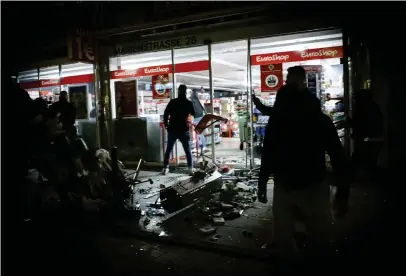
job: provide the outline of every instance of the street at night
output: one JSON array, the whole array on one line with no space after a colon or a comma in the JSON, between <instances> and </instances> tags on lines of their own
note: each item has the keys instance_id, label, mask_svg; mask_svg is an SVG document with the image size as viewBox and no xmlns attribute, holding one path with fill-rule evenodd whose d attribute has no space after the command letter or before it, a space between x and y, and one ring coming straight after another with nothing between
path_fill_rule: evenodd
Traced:
<instances>
[{"instance_id":1,"label":"street at night","mask_svg":"<svg viewBox=\"0 0 406 276\"><path fill-rule=\"evenodd\" d=\"M400 200L405 160L404 107L406 98L399 27L404 25L404 6L390 2L334 2L152 1L148 2L80 1L29 2L1 1L2 123L2 272L15 274L162 275L286 275L290 273L343 274L398 274L400 262Z\"/></svg>"}]
</instances>

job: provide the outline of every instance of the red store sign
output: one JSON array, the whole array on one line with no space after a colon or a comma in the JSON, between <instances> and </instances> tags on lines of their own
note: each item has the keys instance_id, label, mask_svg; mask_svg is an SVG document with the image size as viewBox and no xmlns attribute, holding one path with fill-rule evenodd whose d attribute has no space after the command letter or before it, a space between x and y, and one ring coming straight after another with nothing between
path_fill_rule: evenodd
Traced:
<instances>
[{"instance_id":1,"label":"red store sign","mask_svg":"<svg viewBox=\"0 0 406 276\"><path fill-rule=\"evenodd\" d=\"M154 76L164 74L168 74L172 73L172 64L167 64L169 65L164 65L148 67L139 68L132 70L117 70L111 72L111 79L118 79L131 78L145 76ZM209 62L206 60L202 61L198 61L194 62L182 63L175 64L175 73L180 73L202 71L209 70Z\"/></svg>"},{"instance_id":2,"label":"red store sign","mask_svg":"<svg viewBox=\"0 0 406 276\"><path fill-rule=\"evenodd\" d=\"M40 80L40 87L44 87L59 86L60 84L60 79L49 79L47 80Z\"/></svg>"},{"instance_id":3,"label":"red store sign","mask_svg":"<svg viewBox=\"0 0 406 276\"><path fill-rule=\"evenodd\" d=\"M23 82L19 83L19 86L24 89L30 89L42 87L47 87L63 85L75 84L84 83L89 83L94 81L94 74L84 74L86 75L82 75L63 77L61 80L57 79L42 80L38 81Z\"/></svg>"},{"instance_id":4,"label":"red store sign","mask_svg":"<svg viewBox=\"0 0 406 276\"><path fill-rule=\"evenodd\" d=\"M310 49L302 51L295 51L285 52L273 53L254 55L251 56L251 65L262 65L275 64L289 62L296 62L301 61L322 59L337 58L343 58L343 50L341 45L336 47L331 47L314 49Z\"/></svg>"},{"instance_id":5,"label":"red store sign","mask_svg":"<svg viewBox=\"0 0 406 276\"><path fill-rule=\"evenodd\" d=\"M260 70L261 68L261 91L262 93L269 92L274 92L276 93L283 85L283 81L282 64L276 64L272 65L261 65Z\"/></svg>"}]
</instances>

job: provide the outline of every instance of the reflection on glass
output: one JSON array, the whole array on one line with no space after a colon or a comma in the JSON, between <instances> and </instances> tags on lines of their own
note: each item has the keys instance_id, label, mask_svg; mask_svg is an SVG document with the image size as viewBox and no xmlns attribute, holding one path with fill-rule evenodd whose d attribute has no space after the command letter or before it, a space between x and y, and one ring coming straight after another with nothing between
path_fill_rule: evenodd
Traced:
<instances>
[{"instance_id":1,"label":"reflection on glass","mask_svg":"<svg viewBox=\"0 0 406 276\"><path fill-rule=\"evenodd\" d=\"M247 40L238 41L216 44L212 45L212 66L214 99L214 114L219 115L224 118L228 119L228 123L221 123L215 130L219 138L215 148L216 158L216 163L229 165L246 167L247 150L250 143L250 126L248 123L249 115L249 111L247 107L247 65L248 47Z\"/></svg>"}]
</instances>

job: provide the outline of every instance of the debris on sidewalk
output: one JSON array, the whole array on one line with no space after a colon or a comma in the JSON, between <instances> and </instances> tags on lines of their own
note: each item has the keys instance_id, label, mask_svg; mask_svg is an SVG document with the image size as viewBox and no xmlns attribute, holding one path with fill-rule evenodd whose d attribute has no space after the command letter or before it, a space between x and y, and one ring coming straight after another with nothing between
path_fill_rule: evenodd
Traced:
<instances>
[{"instance_id":1,"label":"debris on sidewalk","mask_svg":"<svg viewBox=\"0 0 406 276\"><path fill-rule=\"evenodd\" d=\"M225 223L225 219L222 217L214 217L213 220L213 225L218 226L224 225Z\"/></svg>"},{"instance_id":2,"label":"debris on sidewalk","mask_svg":"<svg viewBox=\"0 0 406 276\"><path fill-rule=\"evenodd\" d=\"M210 238L210 241L218 241L221 237L221 235L217 234L216 234Z\"/></svg>"},{"instance_id":3,"label":"debris on sidewalk","mask_svg":"<svg viewBox=\"0 0 406 276\"><path fill-rule=\"evenodd\" d=\"M139 194L145 195L150 193L152 189L153 188L139 188L138 191Z\"/></svg>"},{"instance_id":4,"label":"debris on sidewalk","mask_svg":"<svg viewBox=\"0 0 406 276\"><path fill-rule=\"evenodd\" d=\"M205 226L207 227L203 227L199 229L202 234L207 235L214 234L216 232L216 228L214 228L210 226Z\"/></svg>"}]
</instances>

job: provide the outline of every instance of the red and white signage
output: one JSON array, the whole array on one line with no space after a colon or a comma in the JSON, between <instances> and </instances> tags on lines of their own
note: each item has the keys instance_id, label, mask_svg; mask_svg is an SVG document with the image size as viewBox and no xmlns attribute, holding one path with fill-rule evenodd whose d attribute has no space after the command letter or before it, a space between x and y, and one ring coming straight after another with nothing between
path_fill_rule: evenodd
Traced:
<instances>
[{"instance_id":1,"label":"red and white signage","mask_svg":"<svg viewBox=\"0 0 406 276\"><path fill-rule=\"evenodd\" d=\"M170 96L170 92L172 83L171 83L169 78L169 74L162 74L158 75L152 76L152 95L153 99L162 99L169 98Z\"/></svg>"},{"instance_id":2,"label":"red and white signage","mask_svg":"<svg viewBox=\"0 0 406 276\"><path fill-rule=\"evenodd\" d=\"M19 86L24 89L30 89L42 87L47 87L63 85L76 84L85 83L89 83L94 81L94 74L86 74L84 75L80 75L64 77L61 80L57 79L42 80L38 81L22 82L19 83Z\"/></svg>"},{"instance_id":3,"label":"red and white signage","mask_svg":"<svg viewBox=\"0 0 406 276\"><path fill-rule=\"evenodd\" d=\"M131 78L145 76L154 76L164 74L168 74L173 73L172 67L171 63L166 65L163 65L148 67L139 68L131 70L117 70L111 72L111 79L118 79ZM189 72L204 71L209 69L209 62L206 60L202 61L183 63L175 64L175 73L182 73Z\"/></svg>"},{"instance_id":4,"label":"red and white signage","mask_svg":"<svg viewBox=\"0 0 406 276\"><path fill-rule=\"evenodd\" d=\"M170 65L160 65L162 66L147 67L143 68L139 68L132 70L119 70L111 72L111 78L114 79L132 78L136 77L145 76L151 76L161 74L167 74L172 73L172 66Z\"/></svg>"},{"instance_id":5,"label":"red and white signage","mask_svg":"<svg viewBox=\"0 0 406 276\"><path fill-rule=\"evenodd\" d=\"M322 59L335 58L343 58L343 50L341 45L336 47L331 47L314 49L310 49L302 51L295 51L285 52L273 53L254 55L251 56L251 65L264 65L281 63L290 62L296 62L301 61Z\"/></svg>"},{"instance_id":6,"label":"red and white signage","mask_svg":"<svg viewBox=\"0 0 406 276\"><path fill-rule=\"evenodd\" d=\"M60 79L49 79L47 80L40 80L40 87L44 87L59 86L60 84Z\"/></svg>"},{"instance_id":7,"label":"red and white signage","mask_svg":"<svg viewBox=\"0 0 406 276\"><path fill-rule=\"evenodd\" d=\"M279 64L267 65L262 65L260 66L261 78L261 93L276 93L283 85L283 74L282 65L280 62Z\"/></svg>"}]
</instances>

